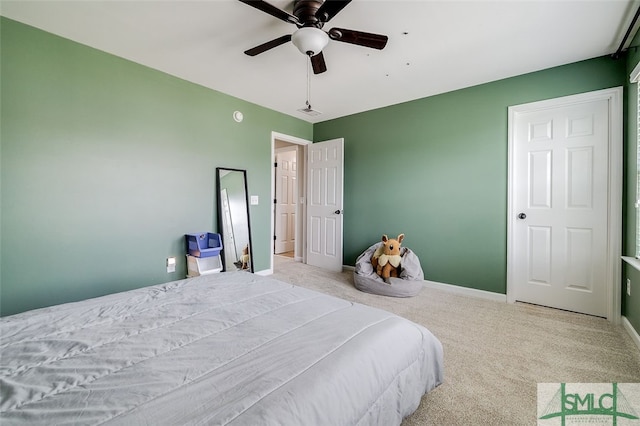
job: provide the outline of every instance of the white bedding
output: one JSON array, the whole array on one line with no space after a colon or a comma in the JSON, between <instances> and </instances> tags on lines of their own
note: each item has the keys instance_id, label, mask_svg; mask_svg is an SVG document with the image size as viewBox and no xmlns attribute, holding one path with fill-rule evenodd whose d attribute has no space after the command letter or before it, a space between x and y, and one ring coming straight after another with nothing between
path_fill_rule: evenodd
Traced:
<instances>
[{"instance_id":1,"label":"white bedding","mask_svg":"<svg viewBox=\"0 0 640 426\"><path fill-rule=\"evenodd\" d=\"M95 424L150 425L217 424L248 425L394 425L417 409L422 395L442 382L442 345L427 329L390 313L245 272L231 272L204 276L1 318L0 398L0 422L3 426L17 424Z\"/></svg>"}]
</instances>

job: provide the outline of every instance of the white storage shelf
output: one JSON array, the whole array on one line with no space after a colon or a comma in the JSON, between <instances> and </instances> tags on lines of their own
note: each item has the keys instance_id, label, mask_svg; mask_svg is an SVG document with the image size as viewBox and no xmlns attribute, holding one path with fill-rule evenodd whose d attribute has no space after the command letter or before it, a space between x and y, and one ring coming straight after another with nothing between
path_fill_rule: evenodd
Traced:
<instances>
[{"instance_id":1,"label":"white storage shelf","mask_svg":"<svg viewBox=\"0 0 640 426\"><path fill-rule=\"evenodd\" d=\"M222 271L222 264L220 255L214 256L201 258L193 256L187 255L187 277L193 277L210 274L217 273Z\"/></svg>"}]
</instances>

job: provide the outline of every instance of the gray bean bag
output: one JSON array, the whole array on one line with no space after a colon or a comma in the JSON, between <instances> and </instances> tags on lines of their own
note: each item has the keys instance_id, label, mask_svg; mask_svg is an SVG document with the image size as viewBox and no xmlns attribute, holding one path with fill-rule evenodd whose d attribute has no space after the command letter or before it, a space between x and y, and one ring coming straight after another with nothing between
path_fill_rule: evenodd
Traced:
<instances>
[{"instance_id":1,"label":"gray bean bag","mask_svg":"<svg viewBox=\"0 0 640 426\"><path fill-rule=\"evenodd\" d=\"M357 258L354 273L354 280L356 288L362 291L375 294L394 297L411 297L417 295L423 287L424 275L418 257L409 249L404 246L401 250L402 261L401 264L401 270L398 278L390 277L387 282L376 273L371 263L371 258L376 249L383 243L379 242L370 247Z\"/></svg>"}]
</instances>

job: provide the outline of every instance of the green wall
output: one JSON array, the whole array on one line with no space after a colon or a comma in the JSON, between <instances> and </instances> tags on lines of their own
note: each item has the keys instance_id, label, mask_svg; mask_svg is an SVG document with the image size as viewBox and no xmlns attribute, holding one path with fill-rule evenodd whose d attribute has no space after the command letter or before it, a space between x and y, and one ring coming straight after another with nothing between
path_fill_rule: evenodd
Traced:
<instances>
[{"instance_id":1,"label":"green wall","mask_svg":"<svg viewBox=\"0 0 640 426\"><path fill-rule=\"evenodd\" d=\"M627 54L627 67L625 72L627 97L626 130L627 137L625 147L625 213L623 255L635 257L636 225L636 209L634 204L636 199L637 183L636 177L637 171L637 84L630 84L628 78L635 67L640 61L640 32L632 42ZM634 327L636 331L640 332L640 272L633 266L623 263L622 296L622 313ZM630 297L626 295L626 279L630 279L632 284L632 292Z\"/></svg>"},{"instance_id":2,"label":"green wall","mask_svg":"<svg viewBox=\"0 0 640 426\"><path fill-rule=\"evenodd\" d=\"M312 139L312 125L301 120L263 108L4 18L0 22L1 40L1 171L0 282L2 315L183 278L186 272L184 233L216 230L215 167L247 169L249 193L265 201L250 207L255 270L270 268L270 219L271 131ZM177 273L167 274L165 263L168 256L178 256ZM241 124L232 119L233 110L243 111L245 119Z\"/></svg>"},{"instance_id":3,"label":"green wall","mask_svg":"<svg viewBox=\"0 0 640 426\"><path fill-rule=\"evenodd\" d=\"M421 259L426 279L500 293L506 292L507 106L616 86L628 86L628 75L640 58L640 53L632 48L628 60L603 57L486 84L321 123L314 125L243 101L1 17L0 206L0 306L2 315L183 278L185 271L183 234L216 229L215 167L247 168L249 193L270 200L270 140L272 131L317 141L345 137L345 264L353 264L358 254L385 234L406 233L405 245L413 249ZM632 254L635 231L635 99L628 98L625 155L625 254ZM270 229L270 203L250 207L255 270L269 269ZM640 299L639 294L623 298L623 313L640 331ZM165 273L165 257L177 255L179 263L175 274ZM623 281L627 275L640 284L640 272L625 266ZM232 120L232 111L241 109L246 119L240 124Z\"/></svg>"},{"instance_id":4,"label":"green wall","mask_svg":"<svg viewBox=\"0 0 640 426\"><path fill-rule=\"evenodd\" d=\"M623 85L625 81L625 61L603 57L460 90L316 124L314 128L314 140L318 141L341 137L345 137L344 245L345 263L353 265L357 256L384 234L394 235L406 233L403 245L412 249L420 258L426 279L499 293L506 293L507 169L507 134L508 106Z\"/></svg>"}]
</instances>

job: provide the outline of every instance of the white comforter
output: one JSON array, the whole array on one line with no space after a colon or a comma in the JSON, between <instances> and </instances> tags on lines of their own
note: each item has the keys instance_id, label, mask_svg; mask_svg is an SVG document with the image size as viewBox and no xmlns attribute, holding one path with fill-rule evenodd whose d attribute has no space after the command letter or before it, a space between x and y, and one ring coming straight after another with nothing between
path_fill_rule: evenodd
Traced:
<instances>
[{"instance_id":1,"label":"white comforter","mask_svg":"<svg viewBox=\"0 0 640 426\"><path fill-rule=\"evenodd\" d=\"M181 425L185 424L280 425L395 425L417 408L422 395L442 382L442 345L427 329L392 314L245 272L231 272L199 277L1 318L0 398L0 422L3 426L17 424L66 424Z\"/></svg>"}]
</instances>

